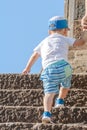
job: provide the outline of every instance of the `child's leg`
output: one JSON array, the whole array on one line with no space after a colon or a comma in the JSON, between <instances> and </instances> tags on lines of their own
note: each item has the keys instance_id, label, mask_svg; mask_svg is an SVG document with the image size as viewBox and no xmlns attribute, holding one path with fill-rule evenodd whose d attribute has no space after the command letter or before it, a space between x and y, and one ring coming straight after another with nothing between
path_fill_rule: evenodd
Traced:
<instances>
[{"instance_id":1,"label":"child's leg","mask_svg":"<svg viewBox=\"0 0 87 130\"><path fill-rule=\"evenodd\" d=\"M71 76L67 78L65 79L67 80L63 80L65 81L61 83L62 86L60 88L58 97L55 102L55 107L59 107L64 106L64 97L65 99L67 95L71 85ZM65 86L66 86L66 87L65 88Z\"/></svg>"},{"instance_id":2,"label":"child's leg","mask_svg":"<svg viewBox=\"0 0 87 130\"><path fill-rule=\"evenodd\" d=\"M50 93L48 94L49 93L45 94L44 99L44 103L43 101L44 107L44 111L46 111L51 112L53 101L55 94L56 93Z\"/></svg>"},{"instance_id":3,"label":"child's leg","mask_svg":"<svg viewBox=\"0 0 87 130\"><path fill-rule=\"evenodd\" d=\"M69 88L60 87L59 96L58 97L59 99L63 99L64 101L64 97L65 99L68 93L69 89Z\"/></svg>"},{"instance_id":4,"label":"child's leg","mask_svg":"<svg viewBox=\"0 0 87 130\"><path fill-rule=\"evenodd\" d=\"M51 122L51 115L52 117L51 111L53 103L53 98L54 100L55 93L45 93L44 100L43 99L44 108L43 117L42 118L42 122L45 123Z\"/></svg>"},{"instance_id":5,"label":"child's leg","mask_svg":"<svg viewBox=\"0 0 87 130\"><path fill-rule=\"evenodd\" d=\"M66 74L66 76L64 80L62 80L60 90L59 91L59 95L55 102L55 107L57 107L55 108L60 107L64 106L64 97L65 99L67 95L70 87L71 85L72 72L71 74L72 70L73 69L69 68L71 66L69 66L65 68L68 68L66 70L68 71L64 74ZM69 71L70 71L70 72L69 73Z\"/></svg>"},{"instance_id":6,"label":"child's leg","mask_svg":"<svg viewBox=\"0 0 87 130\"><path fill-rule=\"evenodd\" d=\"M58 97L55 102L55 108L59 107L63 107L64 105L64 97L65 99L68 93L69 89L69 88L60 87L60 89Z\"/></svg>"}]
</instances>

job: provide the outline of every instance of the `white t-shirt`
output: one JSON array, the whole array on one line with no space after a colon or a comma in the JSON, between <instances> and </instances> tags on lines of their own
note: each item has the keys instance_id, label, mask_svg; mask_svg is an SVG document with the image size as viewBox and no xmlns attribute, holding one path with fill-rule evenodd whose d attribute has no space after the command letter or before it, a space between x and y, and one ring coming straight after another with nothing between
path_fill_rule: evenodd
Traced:
<instances>
[{"instance_id":1,"label":"white t-shirt","mask_svg":"<svg viewBox=\"0 0 87 130\"><path fill-rule=\"evenodd\" d=\"M42 65L44 70L48 65L52 63L63 59L67 61L68 61L68 52L69 46L72 46L75 41L75 40L74 38L66 37L57 33L50 35L41 42L34 50L35 51L40 54L40 55L42 59Z\"/></svg>"}]
</instances>

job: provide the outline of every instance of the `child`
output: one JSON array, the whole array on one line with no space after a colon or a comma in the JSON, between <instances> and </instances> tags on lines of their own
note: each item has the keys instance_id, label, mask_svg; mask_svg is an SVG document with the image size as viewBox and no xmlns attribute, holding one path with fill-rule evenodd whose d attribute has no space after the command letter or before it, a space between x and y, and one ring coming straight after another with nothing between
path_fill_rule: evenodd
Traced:
<instances>
[{"instance_id":1,"label":"child","mask_svg":"<svg viewBox=\"0 0 87 130\"><path fill-rule=\"evenodd\" d=\"M77 40L76 40L73 38L71 38L67 37L68 30L69 30L67 21L65 18L57 16L53 16L49 21L48 26L49 33L50 35L43 40L34 50L34 52L28 62L25 69L24 69L22 73L25 74L26 74L31 71L30 70L32 66L39 57L41 56L42 60L42 64L43 70L41 75L41 79L43 82L44 94L44 110L42 120L44 122L50 122L51 120L51 116L52 116L51 112L54 96L58 93L59 93L58 97L55 102L55 106L56 108L62 106L64 106L64 99L66 96L68 92L71 85L72 72L72 68L68 61L68 52L69 46L80 46L84 44L85 42L85 38L81 38ZM59 85L61 86L59 90Z\"/></svg>"}]
</instances>

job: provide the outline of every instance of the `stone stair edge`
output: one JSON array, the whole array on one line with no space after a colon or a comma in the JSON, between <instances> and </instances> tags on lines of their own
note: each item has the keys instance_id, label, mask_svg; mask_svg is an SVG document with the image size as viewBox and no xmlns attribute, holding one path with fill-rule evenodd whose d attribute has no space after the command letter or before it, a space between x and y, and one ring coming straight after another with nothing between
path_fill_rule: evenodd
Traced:
<instances>
[{"instance_id":1,"label":"stone stair edge","mask_svg":"<svg viewBox=\"0 0 87 130\"><path fill-rule=\"evenodd\" d=\"M30 75L22 75L24 76L20 75L19 75L14 74L16 75L12 74L14 75L10 74L5 75L5 73L2 77L0 74L0 89L30 89L28 88L33 89L37 89L42 88L43 84L42 86L42 81L40 81L39 76L40 75L34 75L36 74ZM87 75L73 75L72 78L72 87L75 88L75 87L80 88L86 89L87 83L86 79L87 81Z\"/></svg>"},{"instance_id":2,"label":"stone stair edge","mask_svg":"<svg viewBox=\"0 0 87 130\"><path fill-rule=\"evenodd\" d=\"M24 75L21 73L0 73L0 75L5 75L3 76L8 75L12 75L25 76L31 76L35 75L36 76L40 76L41 73L31 73ZM78 75L87 75L86 71L85 73L80 73L82 72L78 73L73 73L73 76Z\"/></svg>"},{"instance_id":3,"label":"stone stair edge","mask_svg":"<svg viewBox=\"0 0 87 130\"><path fill-rule=\"evenodd\" d=\"M2 118L0 119L0 123L9 122L19 122L23 121L21 122L32 123L39 123L37 122L41 123L42 122L41 119L42 119L43 107L33 107L33 106L31 107L27 106L29 107L23 106L25 107L16 106L18 107L10 106L1 106L0 109L0 114ZM55 108L57 109L53 108L52 111L53 117L55 122L58 123L62 123L66 124L70 123L68 124L75 123L80 123L87 124L87 107L65 107L61 108Z\"/></svg>"},{"instance_id":4,"label":"stone stair edge","mask_svg":"<svg viewBox=\"0 0 87 130\"><path fill-rule=\"evenodd\" d=\"M49 125L47 126L58 125L56 126L61 125L67 126L65 125L70 126L78 126L79 124L80 128L82 126L87 128L87 124L81 123L72 123L74 124L70 123L66 124L62 123L57 124L55 123L51 124L53 123L46 123L48 124L40 123L34 123L20 122L3 122L5 123L0 123L0 126L4 125L9 126L11 126L15 124L16 125Z\"/></svg>"},{"instance_id":5,"label":"stone stair edge","mask_svg":"<svg viewBox=\"0 0 87 130\"><path fill-rule=\"evenodd\" d=\"M44 109L42 104L42 106L17 106L19 105L15 106L10 106L0 105L0 108L10 108L17 109L15 108L20 109L20 108L25 109L37 109L39 112L40 109ZM87 109L87 107L83 106L85 107L81 106L83 107L77 106L63 106L65 107L55 108L54 107L51 109Z\"/></svg>"},{"instance_id":6,"label":"stone stair edge","mask_svg":"<svg viewBox=\"0 0 87 130\"><path fill-rule=\"evenodd\" d=\"M20 107L16 106L17 107L11 106L13 107L8 106L4 107L6 106L2 106L1 108L0 106L0 115L2 115L2 118L0 119L0 123L8 121L6 122L19 122L17 121L21 122L20 121L32 123L36 123L41 122L42 114L44 109L42 108L44 107L28 107L30 106L26 107L27 106L22 107L18 106ZM60 121L57 123L62 123L62 122L67 124L68 123L73 123L71 122L75 123L78 122L76 123L86 122L87 125L87 107L71 107L55 108L53 107L52 111L53 117L53 119L54 117L56 121Z\"/></svg>"},{"instance_id":7,"label":"stone stair edge","mask_svg":"<svg viewBox=\"0 0 87 130\"><path fill-rule=\"evenodd\" d=\"M12 88L12 90L0 90L0 105L7 106L31 106L29 105L34 106L42 106L43 104L43 91L39 90L24 90L26 91L18 90L19 91L15 90L15 92ZM80 107L87 106L87 95L86 97L87 90L81 89L82 90L78 89L80 90L76 89L77 90L71 89L68 94L65 100L65 106L76 106ZM55 99L54 97L54 101L55 103Z\"/></svg>"},{"instance_id":8,"label":"stone stair edge","mask_svg":"<svg viewBox=\"0 0 87 130\"><path fill-rule=\"evenodd\" d=\"M59 129L63 130L67 129L68 130L72 129L76 130L80 129L83 130L87 130L87 125L80 123L82 124L78 123L80 124L77 123L73 124L60 124L62 123L58 124L50 124L36 123L37 124L33 123L18 123L20 122L13 123L9 122L11 123L0 123L0 126L1 130L3 130L3 128L6 128L4 130L9 130L7 129L15 130L15 128L19 130L23 129L24 130L40 130L44 129L53 130L61 130Z\"/></svg>"},{"instance_id":9,"label":"stone stair edge","mask_svg":"<svg viewBox=\"0 0 87 130\"><path fill-rule=\"evenodd\" d=\"M2 75L3 77L7 76L14 76L27 77L34 77L32 76L40 77L40 73L32 73L24 75L23 75L19 73L4 73L6 74L2 73L0 75L0 79ZM73 73L72 76L87 76L87 75L86 71L85 73ZM15 77L13 77L13 78L14 78Z\"/></svg>"}]
</instances>

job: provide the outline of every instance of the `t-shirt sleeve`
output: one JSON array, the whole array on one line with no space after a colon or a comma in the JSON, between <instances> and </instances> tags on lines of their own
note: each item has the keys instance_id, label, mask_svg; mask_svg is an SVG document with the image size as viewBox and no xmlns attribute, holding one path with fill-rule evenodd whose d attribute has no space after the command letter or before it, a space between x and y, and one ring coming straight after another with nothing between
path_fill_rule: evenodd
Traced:
<instances>
[{"instance_id":1,"label":"t-shirt sleeve","mask_svg":"<svg viewBox=\"0 0 87 130\"><path fill-rule=\"evenodd\" d=\"M67 37L67 39L66 39L69 46L73 46L74 43L76 39L74 38Z\"/></svg>"},{"instance_id":2,"label":"t-shirt sleeve","mask_svg":"<svg viewBox=\"0 0 87 130\"><path fill-rule=\"evenodd\" d=\"M37 54L41 54L41 50L42 42L36 46L33 51L39 53Z\"/></svg>"}]
</instances>

